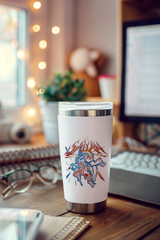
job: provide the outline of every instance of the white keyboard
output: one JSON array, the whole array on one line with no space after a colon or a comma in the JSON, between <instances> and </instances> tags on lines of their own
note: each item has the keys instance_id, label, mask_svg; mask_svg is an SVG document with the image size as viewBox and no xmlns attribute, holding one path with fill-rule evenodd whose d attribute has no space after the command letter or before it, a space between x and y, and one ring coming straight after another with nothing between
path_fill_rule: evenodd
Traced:
<instances>
[{"instance_id":1,"label":"white keyboard","mask_svg":"<svg viewBox=\"0 0 160 240\"><path fill-rule=\"evenodd\" d=\"M160 204L160 155L136 152L125 151L125 152L120 153L114 157L111 158L110 167L110 177L109 192L112 193L121 195L141 200L154 203L156 204Z\"/></svg>"}]
</instances>

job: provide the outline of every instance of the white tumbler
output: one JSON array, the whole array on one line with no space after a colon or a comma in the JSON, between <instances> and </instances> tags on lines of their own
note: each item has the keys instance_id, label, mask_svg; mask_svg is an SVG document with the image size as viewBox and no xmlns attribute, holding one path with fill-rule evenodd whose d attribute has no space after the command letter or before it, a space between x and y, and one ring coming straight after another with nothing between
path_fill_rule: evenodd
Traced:
<instances>
[{"instance_id":1,"label":"white tumbler","mask_svg":"<svg viewBox=\"0 0 160 240\"><path fill-rule=\"evenodd\" d=\"M64 196L66 200L66 208L71 211L82 213L92 213L101 211L105 209L108 195L109 184L110 166L112 135L113 111L113 103L109 102L59 102L58 111L59 137L60 151L62 172L63 180Z\"/></svg>"}]
</instances>

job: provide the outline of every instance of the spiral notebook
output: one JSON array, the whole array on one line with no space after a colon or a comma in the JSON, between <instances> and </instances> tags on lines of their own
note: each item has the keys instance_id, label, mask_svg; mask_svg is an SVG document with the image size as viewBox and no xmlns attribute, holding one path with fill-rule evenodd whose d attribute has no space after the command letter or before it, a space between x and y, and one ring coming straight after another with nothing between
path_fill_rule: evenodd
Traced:
<instances>
[{"instance_id":1,"label":"spiral notebook","mask_svg":"<svg viewBox=\"0 0 160 240\"><path fill-rule=\"evenodd\" d=\"M60 170L60 162L59 149L58 145L48 145L46 146L37 147L31 148L26 148L17 150L7 151L0 152L0 175L2 175L12 170L21 169L28 169L33 170L33 166L38 166L43 165L48 163L51 164L56 165Z\"/></svg>"},{"instance_id":2,"label":"spiral notebook","mask_svg":"<svg viewBox=\"0 0 160 240\"><path fill-rule=\"evenodd\" d=\"M90 222L85 220L85 218L81 217L54 217L47 215L45 215L36 238L36 240L65 240L71 240L76 239L79 235L83 233L90 224Z\"/></svg>"}]
</instances>

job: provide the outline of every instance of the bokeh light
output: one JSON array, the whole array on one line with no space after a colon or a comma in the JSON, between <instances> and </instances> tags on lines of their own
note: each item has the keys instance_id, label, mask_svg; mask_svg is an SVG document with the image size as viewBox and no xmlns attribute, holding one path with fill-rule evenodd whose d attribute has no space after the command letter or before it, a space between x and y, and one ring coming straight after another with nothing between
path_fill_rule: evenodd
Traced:
<instances>
[{"instance_id":1,"label":"bokeh light","mask_svg":"<svg viewBox=\"0 0 160 240\"><path fill-rule=\"evenodd\" d=\"M43 62L43 61L38 64L39 69L43 69L42 70L46 68L46 62Z\"/></svg>"},{"instance_id":2,"label":"bokeh light","mask_svg":"<svg viewBox=\"0 0 160 240\"><path fill-rule=\"evenodd\" d=\"M31 116L34 116L36 112L35 109L32 108L28 110L28 114Z\"/></svg>"},{"instance_id":3,"label":"bokeh light","mask_svg":"<svg viewBox=\"0 0 160 240\"><path fill-rule=\"evenodd\" d=\"M40 26L36 24L37 25L34 25L32 29L33 29L34 32L39 32L40 30Z\"/></svg>"},{"instance_id":4,"label":"bokeh light","mask_svg":"<svg viewBox=\"0 0 160 240\"><path fill-rule=\"evenodd\" d=\"M60 32L60 28L58 26L54 26L52 29L52 33L54 34L58 34Z\"/></svg>"},{"instance_id":5,"label":"bokeh light","mask_svg":"<svg viewBox=\"0 0 160 240\"><path fill-rule=\"evenodd\" d=\"M27 216L28 214L28 210L20 210L20 214L23 216Z\"/></svg>"},{"instance_id":6,"label":"bokeh light","mask_svg":"<svg viewBox=\"0 0 160 240\"><path fill-rule=\"evenodd\" d=\"M42 88L39 89L39 94L43 94L44 93L44 89Z\"/></svg>"},{"instance_id":7,"label":"bokeh light","mask_svg":"<svg viewBox=\"0 0 160 240\"><path fill-rule=\"evenodd\" d=\"M23 50L21 49L20 48L17 52L17 57L20 59L24 59L25 58L25 54Z\"/></svg>"},{"instance_id":8,"label":"bokeh light","mask_svg":"<svg viewBox=\"0 0 160 240\"><path fill-rule=\"evenodd\" d=\"M39 46L41 49L45 49L47 46L47 42L45 40L41 40L39 43Z\"/></svg>"},{"instance_id":9,"label":"bokeh light","mask_svg":"<svg viewBox=\"0 0 160 240\"><path fill-rule=\"evenodd\" d=\"M29 88L33 88L35 85L35 79L34 78L30 78L27 80L27 84Z\"/></svg>"},{"instance_id":10,"label":"bokeh light","mask_svg":"<svg viewBox=\"0 0 160 240\"><path fill-rule=\"evenodd\" d=\"M39 96L39 95L44 93L44 89L42 87L38 89L36 89L36 95Z\"/></svg>"},{"instance_id":11,"label":"bokeh light","mask_svg":"<svg viewBox=\"0 0 160 240\"><path fill-rule=\"evenodd\" d=\"M34 1L33 7L36 9L40 9L41 7L41 2L37 1L35 3Z\"/></svg>"},{"instance_id":12,"label":"bokeh light","mask_svg":"<svg viewBox=\"0 0 160 240\"><path fill-rule=\"evenodd\" d=\"M39 89L36 89L36 95L39 96Z\"/></svg>"}]
</instances>

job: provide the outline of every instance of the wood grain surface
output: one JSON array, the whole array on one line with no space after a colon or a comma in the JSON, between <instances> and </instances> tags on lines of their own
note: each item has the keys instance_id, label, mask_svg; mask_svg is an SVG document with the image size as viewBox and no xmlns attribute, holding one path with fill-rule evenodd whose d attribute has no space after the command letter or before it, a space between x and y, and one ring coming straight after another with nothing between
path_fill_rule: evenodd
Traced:
<instances>
[{"instance_id":1,"label":"wood grain surface","mask_svg":"<svg viewBox=\"0 0 160 240\"><path fill-rule=\"evenodd\" d=\"M148 235L158 228L160 225L160 210L156 207L146 205L125 199L118 199L110 196L107 202L107 206L106 210L100 213L88 215L84 215L78 214L78 216L82 216L91 222L91 227L78 239L84 239L88 240L90 239L94 240L101 239L112 239L116 240L125 239L140 239L144 236ZM73 213L69 213L65 216L73 216ZM157 232L156 237L158 234L160 240L160 236ZM155 239L157 238L152 238Z\"/></svg>"},{"instance_id":2,"label":"wood grain surface","mask_svg":"<svg viewBox=\"0 0 160 240\"><path fill-rule=\"evenodd\" d=\"M27 192L19 194L13 192L9 194L9 195L6 200L2 198L2 194L0 197L0 207L21 208L37 209L42 211L45 215L46 214L54 216L60 215L66 212L67 212L65 205L65 198L64 200L63 194L62 181L58 181L56 184L51 187L45 187L47 186L38 181L34 181L34 183ZM6 185L0 184L0 191L6 187Z\"/></svg>"},{"instance_id":3,"label":"wood grain surface","mask_svg":"<svg viewBox=\"0 0 160 240\"><path fill-rule=\"evenodd\" d=\"M90 227L77 239L91 240L100 240L107 239L122 240L139 239L152 240L152 239L156 240L160 239L160 208L155 205L145 203L138 201L116 196L114 195L109 195L107 202L107 206L106 210L95 214L79 214L70 212L66 210L65 202L63 194L63 190L62 181L60 181L51 188L47 188L43 185L37 182L32 185L28 192L22 194L18 194L12 193L5 201L0 195L0 207L12 207L23 208L38 209L42 211L46 214L53 216L63 216L67 217L74 216L80 216L91 222ZM4 187L1 183L0 188L1 192Z\"/></svg>"}]
</instances>

